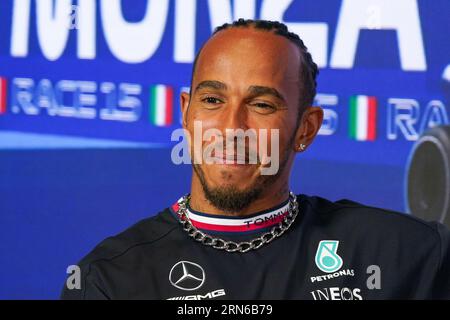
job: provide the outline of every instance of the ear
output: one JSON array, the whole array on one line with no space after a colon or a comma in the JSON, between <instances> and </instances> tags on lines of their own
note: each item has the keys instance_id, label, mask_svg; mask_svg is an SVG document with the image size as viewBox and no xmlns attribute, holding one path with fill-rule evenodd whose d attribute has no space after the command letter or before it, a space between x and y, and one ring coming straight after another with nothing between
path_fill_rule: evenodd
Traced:
<instances>
[{"instance_id":1,"label":"ear","mask_svg":"<svg viewBox=\"0 0 450 320\"><path fill-rule=\"evenodd\" d=\"M187 116L189 105L190 98L190 94L186 93L187 92L182 92L180 96L180 104L182 115L182 125L184 129L187 129Z\"/></svg>"},{"instance_id":2,"label":"ear","mask_svg":"<svg viewBox=\"0 0 450 320\"><path fill-rule=\"evenodd\" d=\"M293 147L296 152L300 152L305 151L308 146L312 143L318 132L322 124L323 120L323 109L318 106L308 106L303 112L298 129L297 130L295 138L295 144ZM305 148L301 148L302 145Z\"/></svg>"}]
</instances>

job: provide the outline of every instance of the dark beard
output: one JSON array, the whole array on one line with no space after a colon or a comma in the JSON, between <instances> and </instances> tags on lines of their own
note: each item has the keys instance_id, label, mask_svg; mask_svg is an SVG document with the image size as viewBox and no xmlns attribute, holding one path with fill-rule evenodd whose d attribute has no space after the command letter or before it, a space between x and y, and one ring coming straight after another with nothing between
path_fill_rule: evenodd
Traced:
<instances>
[{"instance_id":1,"label":"dark beard","mask_svg":"<svg viewBox=\"0 0 450 320\"><path fill-rule=\"evenodd\" d=\"M258 199L263 189L260 185L253 188L249 188L245 190L240 190L234 185L218 188L210 188L206 182L202 174L199 175L202 186L206 197L213 206L219 209L230 213L235 214L241 211L245 208L249 206L252 202Z\"/></svg>"},{"instance_id":2,"label":"dark beard","mask_svg":"<svg viewBox=\"0 0 450 320\"><path fill-rule=\"evenodd\" d=\"M280 164L278 172L274 175L264 176L262 175L258 177L254 185L244 190L240 190L234 185L223 187L211 188L206 181L203 170L199 164L193 164L194 171L199 179L203 189L206 199L215 207L231 214L236 215L261 196L262 192L266 189L267 186L275 182L279 176L283 172L288 160L287 153L287 149Z\"/></svg>"}]
</instances>

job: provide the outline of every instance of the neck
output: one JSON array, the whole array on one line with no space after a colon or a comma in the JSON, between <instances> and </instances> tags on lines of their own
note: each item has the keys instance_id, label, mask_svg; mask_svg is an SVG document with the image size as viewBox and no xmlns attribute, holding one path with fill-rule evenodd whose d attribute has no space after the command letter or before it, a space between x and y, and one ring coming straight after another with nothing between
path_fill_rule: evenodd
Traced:
<instances>
[{"instance_id":1,"label":"neck","mask_svg":"<svg viewBox=\"0 0 450 320\"><path fill-rule=\"evenodd\" d=\"M281 183L275 183L271 186L263 191L259 198L254 201L241 211L230 213L214 206L206 197L200 182L196 178L194 173L191 186L191 192L190 207L195 211L213 214L231 216L244 217L260 211L266 210L274 207L285 201L289 198L289 192L288 181Z\"/></svg>"}]
</instances>

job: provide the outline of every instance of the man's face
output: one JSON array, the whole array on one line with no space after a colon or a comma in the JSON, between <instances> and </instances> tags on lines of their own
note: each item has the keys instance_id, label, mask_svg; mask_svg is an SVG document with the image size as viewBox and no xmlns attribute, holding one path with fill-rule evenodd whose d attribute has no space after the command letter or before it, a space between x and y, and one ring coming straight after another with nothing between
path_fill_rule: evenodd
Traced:
<instances>
[{"instance_id":1,"label":"man's face","mask_svg":"<svg viewBox=\"0 0 450 320\"><path fill-rule=\"evenodd\" d=\"M194 164L194 170L204 189L211 191L239 194L261 193L265 187L283 178L287 181L294 152L294 139L298 125L300 84L299 73L300 53L298 48L287 39L269 32L247 28L232 28L218 33L207 42L200 54L191 86L191 95L182 95L183 113L183 125L194 137L194 122L201 121L203 132L212 128L217 129L221 132L225 148L226 138L226 129L254 129L257 133L262 129L267 129L267 150L272 150L275 143L279 145L279 171L274 175L262 175L261 170L266 165L259 162L255 164L217 164ZM279 139L272 140L270 132L274 129L279 129ZM203 141L203 148L220 140ZM256 147L260 150L262 141L258 138ZM191 156L193 155L193 140L190 140ZM252 148L247 141L246 153ZM222 153L215 155L222 158Z\"/></svg>"}]
</instances>

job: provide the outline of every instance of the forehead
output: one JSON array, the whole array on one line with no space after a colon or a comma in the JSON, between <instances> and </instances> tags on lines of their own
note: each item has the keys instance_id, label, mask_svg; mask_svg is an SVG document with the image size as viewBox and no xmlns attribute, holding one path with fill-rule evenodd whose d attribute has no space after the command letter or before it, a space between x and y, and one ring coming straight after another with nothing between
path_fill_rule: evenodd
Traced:
<instances>
[{"instance_id":1,"label":"forehead","mask_svg":"<svg viewBox=\"0 0 450 320\"><path fill-rule=\"evenodd\" d=\"M282 36L274 34L272 31L260 30L251 27L245 28L238 27L223 30L214 35L203 47L198 59L193 81L195 83L206 79L215 80L219 80L236 82L238 80L256 82L252 84L258 84L288 82L295 83L299 83L300 52L297 46L288 39Z\"/></svg>"}]
</instances>

